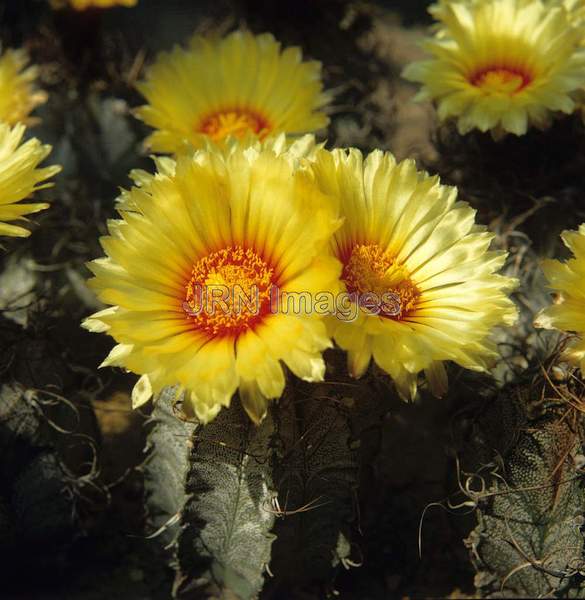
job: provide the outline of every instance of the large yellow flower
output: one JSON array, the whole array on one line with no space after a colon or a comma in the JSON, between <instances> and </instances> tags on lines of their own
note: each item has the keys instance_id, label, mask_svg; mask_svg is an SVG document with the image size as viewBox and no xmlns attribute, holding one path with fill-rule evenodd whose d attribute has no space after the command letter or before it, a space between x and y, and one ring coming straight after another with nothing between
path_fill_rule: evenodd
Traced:
<instances>
[{"instance_id":1,"label":"large yellow flower","mask_svg":"<svg viewBox=\"0 0 585 600\"><path fill-rule=\"evenodd\" d=\"M106 331L119 343L102 365L118 365L142 375L133 392L133 403L139 405L167 384L185 392L186 404L203 423L213 419L222 406L227 406L237 389L248 414L257 422L265 415L267 400L280 397L286 383L282 363L305 381L322 380L325 368L321 352L330 345L322 314L312 314L312 305L292 305L290 311L280 310L282 293L303 292L311 294L337 288L341 265L325 251L339 222L331 204L299 166L294 154L263 149L236 147L228 154L201 150L192 155L182 155L173 166L167 160L164 171L153 178L142 178L141 185L128 192L131 210L120 210L121 220L109 222L110 235L101 241L107 256L88 265L96 277L89 282L104 303L115 305L87 319L85 327L94 331ZM216 305L209 301L216 291L229 293ZM243 292L242 304L232 293Z\"/></svg>"},{"instance_id":2,"label":"large yellow flower","mask_svg":"<svg viewBox=\"0 0 585 600\"><path fill-rule=\"evenodd\" d=\"M447 382L443 361L453 361L466 368L482 371L488 368L498 353L489 338L493 326L513 324L517 313L506 293L515 286L515 280L496 274L505 260L505 253L487 250L494 235L474 223L475 212L467 204L456 199L457 189L440 185L438 178L417 171L412 159L397 164L392 154L375 151L364 160L360 152L353 150L318 151L313 167L316 182L323 192L339 199L344 225L334 235L333 252L343 264L342 279L355 310L346 305L336 317L328 319L335 342L348 353L349 372L355 377L362 376L372 359L393 378L400 394L407 399L416 394L418 373L424 371L434 394L440 395L446 390Z\"/></svg>"},{"instance_id":3,"label":"large yellow flower","mask_svg":"<svg viewBox=\"0 0 585 600\"><path fill-rule=\"evenodd\" d=\"M456 0L435 5L433 13L440 23L438 34L424 42L424 46L434 59L410 64L404 72L404 78L424 84L416 98L436 101L439 120L455 119L460 133L464 134L475 128L484 132L490 130L497 136L507 132L519 135L526 133L528 126L545 127L555 112L570 113L575 110L575 102L585 82L585 49L578 47L583 35L583 28L573 21L563 6L550 6L539 0Z\"/></svg>"},{"instance_id":4,"label":"large yellow flower","mask_svg":"<svg viewBox=\"0 0 585 600\"><path fill-rule=\"evenodd\" d=\"M542 267L551 288L558 293L558 298L556 303L542 311L535 321L536 327L576 332L579 337L571 341L564 354L564 358L578 365L585 375L585 224L582 224L578 231L565 231L562 235L563 242L573 253L574 257L564 262L553 260L544 261Z\"/></svg>"},{"instance_id":5,"label":"large yellow flower","mask_svg":"<svg viewBox=\"0 0 585 600\"><path fill-rule=\"evenodd\" d=\"M30 121L28 117L35 107L46 101L46 92L35 89L34 82L38 74L38 69L34 66L26 67L30 60L25 50L7 50L0 57L0 121L11 124Z\"/></svg>"},{"instance_id":6,"label":"large yellow flower","mask_svg":"<svg viewBox=\"0 0 585 600\"><path fill-rule=\"evenodd\" d=\"M25 125L19 124L12 128L6 124L0 124L0 235L26 237L31 234L28 230L18 225L6 223L8 221L21 220L24 215L37 212L48 207L47 203L39 203L21 204L20 201L28 197L36 190L50 186L50 183L41 183L55 174L61 169L57 166L52 166L39 169L38 164L45 159L52 149L49 145L43 145L36 139L31 139L21 144L25 129Z\"/></svg>"},{"instance_id":7,"label":"large yellow flower","mask_svg":"<svg viewBox=\"0 0 585 600\"><path fill-rule=\"evenodd\" d=\"M329 118L320 110L329 100L329 95L323 92L320 62L302 62L301 50L295 46L282 50L279 44L270 33L255 36L248 32L237 31L222 39L209 39L199 36L193 38L188 49L176 48L169 53L163 53L149 70L145 81L137 86L150 104L137 109L137 115L156 130L147 140L147 144L156 152L175 152L189 144L197 148L203 147L207 138L219 141L231 136L238 138L251 137L263 138L275 133L300 134L317 130L326 126Z\"/></svg>"},{"instance_id":8,"label":"large yellow flower","mask_svg":"<svg viewBox=\"0 0 585 600\"><path fill-rule=\"evenodd\" d=\"M81 11L91 8L108 8L116 6L132 7L137 5L138 0L50 0L50 3L53 8L58 9L64 8L68 6L74 10Z\"/></svg>"}]
</instances>

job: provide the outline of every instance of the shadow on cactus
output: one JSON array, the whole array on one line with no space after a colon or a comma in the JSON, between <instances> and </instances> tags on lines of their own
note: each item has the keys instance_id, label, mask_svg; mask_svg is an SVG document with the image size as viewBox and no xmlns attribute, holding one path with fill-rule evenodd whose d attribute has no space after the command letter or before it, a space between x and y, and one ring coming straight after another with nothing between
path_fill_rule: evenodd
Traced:
<instances>
[{"instance_id":1,"label":"shadow on cactus","mask_svg":"<svg viewBox=\"0 0 585 600\"><path fill-rule=\"evenodd\" d=\"M41 572L56 569L61 564L67 550L82 532L79 516L80 498L84 490L84 484L67 467L58 448L59 427L47 417L44 411L42 394L37 394L17 384L4 384L0 389L0 477L3 483L0 493L0 553L8 574L4 584L9 586L13 576L21 572L23 562L35 564ZM96 475L89 473L88 480Z\"/></svg>"},{"instance_id":2,"label":"shadow on cactus","mask_svg":"<svg viewBox=\"0 0 585 600\"><path fill-rule=\"evenodd\" d=\"M88 435L92 429L88 422L95 418L90 406L73 393L75 377L59 351L54 340L44 336L33 326L26 328L2 316L0 322L2 337L2 360L0 364L0 472L0 552L6 574L3 580L3 593L16 598L31 567L35 571L39 585L44 586L59 579L72 555L72 551L87 533L89 523L86 518L89 509L99 503L107 503L108 493L98 481L99 475L96 437Z\"/></svg>"}]
</instances>

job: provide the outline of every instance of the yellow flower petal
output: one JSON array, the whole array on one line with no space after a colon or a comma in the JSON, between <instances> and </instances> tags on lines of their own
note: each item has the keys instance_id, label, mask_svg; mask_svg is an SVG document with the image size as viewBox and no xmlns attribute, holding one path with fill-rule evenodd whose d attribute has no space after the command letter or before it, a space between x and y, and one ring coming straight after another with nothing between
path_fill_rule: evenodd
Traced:
<instances>
[{"instance_id":1,"label":"yellow flower petal","mask_svg":"<svg viewBox=\"0 0 585 600\"><path fill-rule=\"evenodd\" d=\"M565 231L561 236L565 244L573 253L573 257L564 262L553 260L544 261L542 267L551 289L557 292L557 302L543 310L537 316L534 323L536 327L574 332L578 335L577 340L572 340L564 353L564 358L580 368L585 373L585 343L583 339L585 335L585 224L582 224L578 231Z\"/></svg>"},{"instance_id":2,"label":"yellow flower petal","mask_svg":"<svg viewBox=\"0 0 585 600\"><path fill-rule=\"evenodd\" d=\"M25 125L18 124L11 128L8 124L0 123L0 235L25 237L31 234L24 228L4 221L23 220L24 215L35 213L45 209L50 205L43 203L37 203L19 204L22 200L30 196L35 191L51 185L43 182L61 170L59 166L41 168L37 166L44 160L51 150L50 146L41 144L38 140L34 138L22 143L22 139L25 132Z\"/></svg>"},{"instance_id":3,"label":"yellow flower petal","mask_svg":"<svg viewBox=\"0 0 585 600\"><path fill-rule=\"evenodd\" d=\"M152 388L149 379L147 375L143 375L138 381L135 385L132 391L132 408L136 409L144 405L151 399L152 395Z\"/></svg>"}]
</instances>

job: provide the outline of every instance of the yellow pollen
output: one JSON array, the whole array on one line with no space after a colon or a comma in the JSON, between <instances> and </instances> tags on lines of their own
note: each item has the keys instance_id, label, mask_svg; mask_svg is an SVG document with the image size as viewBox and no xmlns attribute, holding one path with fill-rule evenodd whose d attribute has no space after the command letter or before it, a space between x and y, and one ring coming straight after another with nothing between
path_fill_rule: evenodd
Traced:
<instances>
[{"instance_id":1,"label":"yellow pollen","mask_svg":"<svg viewBox=\"0 0 585 600\"><path fill-rule=\"evenodd\" d=\"M348 258L344 263L342 278L345 283L349 293L359 295L362 299L367 294L375 294L380 300L380 316L400 320L406 317L415 308L420 293L410 279L407 270L388 253L384 251L376 244L360 245L353 246Z\"/></svg>"},{"instance_id":2,"label":"yellow pollen","mask_svg":"<svg viewBox=\"0 0 585 600\"><path fill-rule=\"evenodd\" d=\"M186 287L186 311L196 328L212 335L237 335L259 322L270 310L270 294L274 270L251 249L246 249L236 245L212 253L197 261L193 267L191 277Z\"/></svg>"},{"instance_id":3,"label":"yellow pollen","mask_svg":"<svg viewBox=\"0 0 585 600\"><path fill-rule=\"evenodd\" d=\"M242 138L249 132L256 134L263 138L266 136L270 129L268 121L259 114L249 110L234 109L232 110L219 111L204 118L201 122L198 130L216 141L223 139L230 135L238 138Z\"/></svg>"},{"instance_id":4,"label":"yellow pollen","mask_svg":"<svg viewBox=\"0 0 585 600\"><path fill-rule=\"evenodd\" d=\"M526 73L522 71L514 69L496 67L496 68L483 69L475 74L470 78L470 82L475 86L488 92L508 94L512 95L524 89L531 81L531 77Z\"/></svg>"}]
</instances>

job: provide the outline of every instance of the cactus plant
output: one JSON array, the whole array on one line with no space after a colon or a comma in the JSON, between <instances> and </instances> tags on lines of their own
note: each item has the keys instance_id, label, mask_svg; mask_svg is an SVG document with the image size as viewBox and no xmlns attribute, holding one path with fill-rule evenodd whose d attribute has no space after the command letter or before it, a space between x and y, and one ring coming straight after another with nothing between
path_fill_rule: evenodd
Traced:
<instances>
[{"instance_id":1,"label":"cactus plant","mask_svg":"<svg viewBox=\"0 0 585 600\"><path fill-rule=\"evenodd\" d=\"M582 573L584 566L583 510L585 505L583 462L583 426L580 408L574 405L574 390L549 385L545 376L538 375L530 384L509 386L479 412L465 456L469 463L464 467L463 488L474 506L478 524L466 540L471 559L477 571L476 584L482 597L495 598L536 597L582 597Z\"/></svg>"},{"instance_id":2,"label":"cactus plant","mask_svg":"<svg viewBox=\"0 0 585 600\"><path fill-rule=\"evenodd\" d=\"M171 563L176 569L175 596L183 597L197 590L198 594L226 593L244 599L255 597L263 585L263 574L269 559L273 537L270 532L274 519L268 509L273 497L270 473L270 437L272 433L272 421L269 416L258 429L251 423L238 402L234 401L229 409L222 411L215 421L204 427L179 420L173 409L175 390L166 388L157 400L153 414L155 425L149 437L153 450L145 469L148 510L154 525L163 529L162 544L171 548Z\"/></svg>"},{"instance_id":3,"label":"cactus plant","mask_svg":"<svg viewBox=\"0 0 585 600\"><path fill-rule=\"evenodd\" d=\"M327 388L312 389L295 381L287 394L258 427L250 421L237 399L211 423L205 426L179 419L175 389L166 388L156 401L149 438L149 458L144 468L146 499L153 535L177 573L174 592L177 597L188 597L192 594L227 594L240 599L256 598L271 573L266 592L277 597L289 584L329 584L336 568L349 556L350 534L358 472L357 444L353 443L349 408Z\"/></svg>"}]
</instances>

